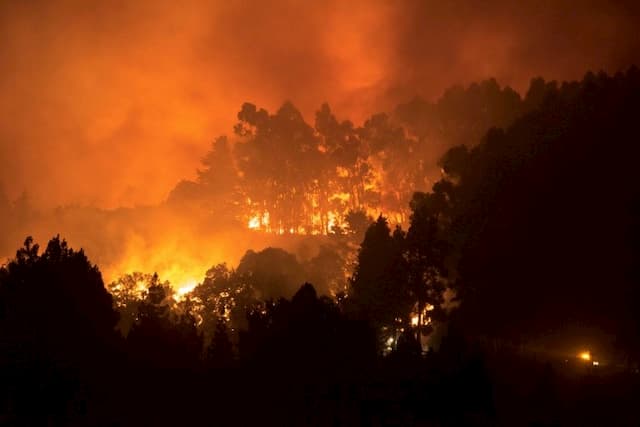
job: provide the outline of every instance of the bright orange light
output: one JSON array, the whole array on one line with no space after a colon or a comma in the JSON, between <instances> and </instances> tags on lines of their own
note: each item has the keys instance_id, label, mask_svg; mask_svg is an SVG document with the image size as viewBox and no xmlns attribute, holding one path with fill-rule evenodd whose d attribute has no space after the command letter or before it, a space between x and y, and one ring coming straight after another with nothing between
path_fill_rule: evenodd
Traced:
<instances>
[{"instance_id":1,"label":"bright orange light","mask_svg":"<svg viewBox=\"0 0 640 427\"><path fill-rule=\"evenodd\" d=\"M590 361L591 359L591 355L589 351L584 351L579 354L579 358L585 361Z\"/></svg>"},{"instance_id":2,"label":"bright orange light","mask_svg":"<svg viewBox=\"0 0 640 427\"><path fill-rule=\"evenodd\" d=\"M260 220L258 216L253 216L248 222L248 228L251 229L259 229L260 225Z\"/></svg>"},{"instance_id":3,"label":"bright orange light","mask_svg":"<svg viewBox=\"0 0 640 427\"><path fill-rule=\"evenodd\" d=\"M105 283L111 283L123 275L135 272L150 273L157 273L161 282L168 281L175 292L174 297L180 298L203 279L207 270L221 260L225 260L225 255L219 247L214 247L215 243L203 242L193 238L194 244L190 246L185 243L190 239L189 235L183 236L179 234L183 229L179 229L175 232L178 237L166 236L149 241L142 237L133 236L124 248L122 257L119 261L107 266L104 270ZM138 292L146 290L147 283L139 283ZM226 255L227 259L236 259L237 255L230 256ZM230 243L228 247L232 253L235 249Z\"/></svg>"},{"instance_id":4,"label":"bright orange light","mask_svg":"<svg viewBox=\"0 0 640 427\"><path fill-rule=\"evenodd\" d=\"M197 280L190 280L180 285L179 286L175 294L177 300L181 300L185 298L189 293L193 291L197 284Z\"/></svg>"},{"instance_id":5,"label":"bright orange light","mask_svg":"<svg viewBox=\"0 0 640 427\"><path fill-rule=\"evenodd\" d=\"M247 226L250 230L265 231L270 231L269 216L269 212L265 212L261 214L256 213L248 219Z\"/></svg>"},{"instance_id":6,"label":"bright orange light","mask_svg":"<svg viewBox=\"0 0 640 427\"><path fill-rule=\"evenodd\" d=\"M417 313L412 313L411 322L411 326L419 326L420 322L423 327L431 323L431 318L428 314L428 312L433 310L434 306L430 304L426 304L422 312L421 316Z\"/></svg>"},{"instance_id":7,"label":"bright orange light","mask_svg":"<svg viewBox=\"0 0 640 427\"><path fill-rule=\"evenodd\" d=\"M327 213L327 216L328 220L327 227L328 231L330 231L335 227L337 226L341 228L347 228L348 224L341 217L338 213L331 211Z\"/></svg>"}]
</instances>

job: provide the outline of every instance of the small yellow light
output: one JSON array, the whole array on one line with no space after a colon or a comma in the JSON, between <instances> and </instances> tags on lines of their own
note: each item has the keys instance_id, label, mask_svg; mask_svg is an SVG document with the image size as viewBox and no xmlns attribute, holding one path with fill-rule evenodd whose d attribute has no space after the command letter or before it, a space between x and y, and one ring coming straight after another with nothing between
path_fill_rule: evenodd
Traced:
<instances>
[{"instance_id":1,"label":"small yellow light","mask_svg":"<svg viewBox=\"0 0 640 427\"><path fill-rule=\"evenodd\" d=\"M591 355L589 351L585 351L585 352L580 353L579 358L585 361L590 361L591 359Z\"/></svg>"}]
</instances>

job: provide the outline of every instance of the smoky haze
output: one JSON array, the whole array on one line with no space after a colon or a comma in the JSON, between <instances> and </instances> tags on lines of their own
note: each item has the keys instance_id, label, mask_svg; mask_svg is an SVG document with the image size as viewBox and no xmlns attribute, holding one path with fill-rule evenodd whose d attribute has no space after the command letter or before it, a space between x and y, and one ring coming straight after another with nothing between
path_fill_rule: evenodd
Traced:
<instances>
[{"instance_id":1,"label":"smoky haze","mask_svg":"<svg viewBox=\"0 0 640 427\"><path fill-rule=\"evenodd\" d=\"M393 3L381 1L319 2L271 1L266 2L128 1L87 2L81 1L6 1L0 5L0 87L0 179L11 200L26 190L35 205L44 208L70 204L108 208L159 203L181 178L194 178L197 165L215 135L228 132L243 101L249 101L273 110L288 98L308 117L326 100L339 115L360 122L373 112L388 110L418 94L431 100L451 85L494 77L522 92L532 76L541 75L548 79L576 79L589 69L613 72L637 62L640 42L637 30L638 7L629 2L585 1L504 2L437 2L413 0Z\"/></svg>"}]
</instances>

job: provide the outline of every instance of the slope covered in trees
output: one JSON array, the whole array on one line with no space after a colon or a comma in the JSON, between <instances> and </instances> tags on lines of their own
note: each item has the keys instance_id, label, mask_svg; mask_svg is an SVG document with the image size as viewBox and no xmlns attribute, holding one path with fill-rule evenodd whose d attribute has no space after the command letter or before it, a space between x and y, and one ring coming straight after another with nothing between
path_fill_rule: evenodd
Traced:
<instances>
[{"instance_id":1,"label":"slope covered in trees","mask_svg":"<svg viewBox=\"0 0 640 427\"><path fill-rule=\"evenodd\" d=\"M638 241L640 185L637 163L639 156L637 120L640 112L640 72L634 68L614 76L587 74L583 81L549 86L541 106L517 120L509 128L490 130L476 147L458 147L449 151L440 162L447 175L436 187L447 184L446 195L452 202L448 239L457 251L455 263L459 296L463 302L460 313L471 333L514 338L535 335L548 335L561 329L579 334L589 330L620 341L638 336ZM589 336L577 336L576 341L588 340Z\"/></svg>"},{"instance_id":2,"label":"slope covered in trees","mask_svg":"<svg viewBox=\"0 0 640 427\"><path fill-rule=\"evenodd\" d=\"M360 126L338 119L326 103L316 112L313 123L307 123L300 111L287 101L274 114L247 102L242 106L232 140L225 137L218 138L204 159L196 181L182 181L169 196L170 203L193 203L204 206L224 218L236 218L252 228L270 232L316 234L341 233L349 229L348 213L363 212L372 217L385 214L393 224L407 224L409 217L408 206L413 192L427 190L439 176L436 160L449 147L462 143L475 143L491 127L507 125L524 112L533 108L540 102L544 82L535 79L525 100L510 88L501 88L494 79L466 87L451 87L437 102L428 102L418 98L406 104L399 105L391 114L381 113L373 115Z\"/></svg>"},{"instance_id":3,"label":"slope covered in trees","mask_svg":"<svg viewBox=\"0 0 640 427\"><path fill-rule=\"evenodd\" d=\"M366 227L350 278L335 247L320 248L318 255L302 261L279 248L247 252L235 268L215 264L192 292L180 295L153 273L126 275L105 288L98 268L56 236L41 254L31 238L0 271L0 375L4 386L0 395L0 418L5 424L154 425L232 424L303 425L381 425L397 422L406 425L637 425L638 363L640 356L640 178L638 170L637 120L640 116L640 71L634 68L614 76L588 74L581 82L558 84L535 80L519 114L485 133L481 141L450 148L439 162L444 174L428 192L413 193L405 208L409 226L405 230L380 216ZM249 106L244 108L238 134L247 139L229 153L264 149L261 144L285 144L287 134L296 138L293 157L321 155L308 148L319 137L289 104L274 116ZM278 223L295 220L299 192L315 191L303 177L293 186L283 185L288 174L308 173L297 165L283 171L274 156L266 174L277 174L264 191L289 192L261 205L284 212ZM574 357L587 344L599 361ZM396 133L370 133L366 140L384 142ZM206 185L203 177L191 189L201 191ZM243 174L234 190L242 192Z\"/></svg>"}]
</instances>

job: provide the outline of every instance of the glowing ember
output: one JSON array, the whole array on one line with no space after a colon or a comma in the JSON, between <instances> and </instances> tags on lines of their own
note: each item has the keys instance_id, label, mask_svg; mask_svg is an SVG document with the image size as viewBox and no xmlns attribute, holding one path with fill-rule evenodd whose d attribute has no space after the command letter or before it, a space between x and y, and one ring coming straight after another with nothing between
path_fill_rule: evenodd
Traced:
<instances>
[{"instance_id":1,"label":"glowing ember","mask_svg":"<svg viewBox=\"0 0 640 427\"><path fill-rule=\"evenodd\" d=\"M585 361L590 361L591 359L591 353L588 351L584 351L579 354L579 358Z\"/></svg>"}]
</instances>

